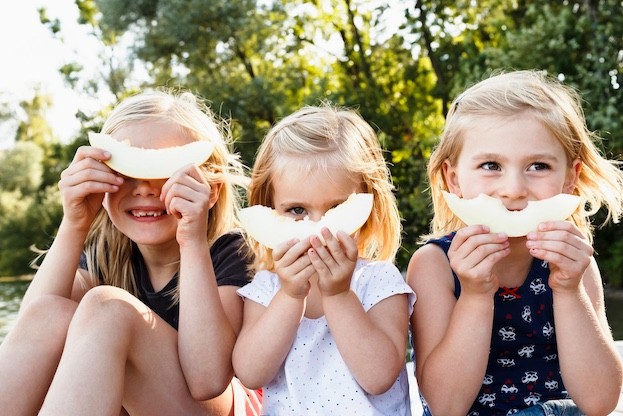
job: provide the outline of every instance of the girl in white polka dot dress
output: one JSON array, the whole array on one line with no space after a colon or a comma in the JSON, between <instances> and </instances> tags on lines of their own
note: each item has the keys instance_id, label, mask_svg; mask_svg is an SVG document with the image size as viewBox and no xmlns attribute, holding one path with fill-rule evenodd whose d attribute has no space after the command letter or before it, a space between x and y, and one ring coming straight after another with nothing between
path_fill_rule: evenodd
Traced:
<instances>
[{"instance_id":1,"label":"girl in white polka dot dress","mask_svg":"<svg viewBox=\"0 0 623 416\"><path fill-rule=\"evenodd\" d=\"M238 378L249 388L264 388L263 415L410 415L409 389L405 363L409 319L416 297L392 262L400 243L400 219L388 170L375 132L356 112L324 105L304 108L285 118L270 130L258 151L249 190L249 204L273 207L279 214L299 219L308 218L316 222L330 209L342 203L353 193L372 193L374 210L357 234L349 235L341 231L334 235L326 228L321 231L325 246L317 235L283 242L272 250L254 241L256 274L252 282L238 291L245 300L243 325L234 350L233 363Z\"/></svg>"}]
</instances>

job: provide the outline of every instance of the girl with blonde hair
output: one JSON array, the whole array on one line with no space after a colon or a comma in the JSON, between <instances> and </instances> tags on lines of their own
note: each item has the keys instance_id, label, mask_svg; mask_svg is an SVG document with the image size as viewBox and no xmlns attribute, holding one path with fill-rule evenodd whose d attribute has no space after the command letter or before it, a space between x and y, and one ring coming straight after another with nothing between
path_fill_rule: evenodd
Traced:
<instances>
[{"instance_id":1,"label":"girl with blonde hair","mask_svg":"<svg viewBox=\"0 0 623 416\"><path fill-rule=\"evenodd\" d=\"M248 183L244 168L230 148L225 131L202 101L190 92L154 91L131 96L116 106L102 127L102 132L138 148L163 149L203 140L211 142L215 150L201 166L178 166L170 178L156 179L133 178L114 171L105 164L112 154L92 146L79 147L70 166L62 173L60 183L63 206L63 218L56 237L36 273L24 297L16 326L0 347L0 371L4 376L0 388L0 407L8 414L75 415L146 414L223 415L251 413L255 393L247 390L233 377L231 354L242 320L242 303L235 290L248 282L249 252L237 225L236 214L239 204L239 189Z\"/></svg>"},{"instance_id":2,"label":"girl with blonde hair","mask_svg":"<svg viewBox=\"0 0 623 416\"><path fill-rule=\"evenodd\" d=\"M536 71L517 71L496 75L469 88L453 102L441 140L430 157L428 172L433 203L432 235L425 236L427 243L415 252L408 267L407 280L419 296L411 322L418 385L426 406L433 414L452 415L478 414L483 415L608 415L616 406L621 389L623 369L605 315L602 279L593 254L590 216L603 207L609 218L617 222L623 211L623 175L619 162L606 159L598 150L596 136L587 129L578 93L547 75ZM504 233L493 233L484 225L467 226L448 208L442 190L470 200L482 193L501 200L507 210L523 210L530 201L544 200L561 193L577 195L583 201L568 221L543 222L525 236L512 238Z\"/></svg>"},{"instance_id":3,"label":"girl with blonde hair","mask_svg":"<svg viewBox=\"0 0 623 416\"><path fill-rule=\"evenodd\" d=\"M370 193L373 197L372 213L359 231L353 236L340 231L334 236L326 227L320 231L327 245L322 243L318 235L284 242L271 250L256 242L252 246L256 255L256 273L253 281L238 292L245 300L243 326L234 350L233 361L237 375L248 388L264 388L263 414L376 414L403 415L410 414L409 390L404 356L408 334L408 320L416 297L392 262L400 243L400 221L389 173L378 139L370 125L355 111L323 105L316 107L305 107L280 121L268 133L258 151L249 188L249 204L273 207L279 214L300 220L306 217L316 222L330 209L342 203L353 193Z\"/></svg>"}]
</instances>

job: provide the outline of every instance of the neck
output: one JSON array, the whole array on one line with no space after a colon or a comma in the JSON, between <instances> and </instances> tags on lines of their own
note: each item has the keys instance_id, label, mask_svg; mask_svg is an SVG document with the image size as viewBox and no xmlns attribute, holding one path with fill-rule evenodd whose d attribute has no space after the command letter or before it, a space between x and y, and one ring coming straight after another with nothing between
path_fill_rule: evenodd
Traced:
<instances>
[{"instance_id":1,"label":"neck","mask_svg":"<svg viewBox=\"0 0 623 416\"><path fill-rule=\"evenodd\" d=\"M148 245L139 245L138 247L145 263L150 280L155 291L159 291L170 281L173 276L179 269L179 248L175 242L165 245L160 245L156 246Z\"/></svg>"}]
</instances>

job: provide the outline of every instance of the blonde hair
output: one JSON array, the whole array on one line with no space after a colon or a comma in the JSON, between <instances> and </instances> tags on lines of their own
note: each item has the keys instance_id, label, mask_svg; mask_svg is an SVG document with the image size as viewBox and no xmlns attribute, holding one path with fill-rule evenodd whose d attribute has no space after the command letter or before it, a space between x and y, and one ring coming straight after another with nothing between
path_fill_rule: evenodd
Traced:
<instances>
[{"instance_id":1,"label":"blonde hair","mask_svg":"<svg viewBox=\"0 0 623 416\"><path fill-rule=\"evenodd\" d=\"M445 234L465 226L449 209L442 195L442 190L449 191L442 168L445 161L455 164L463 146L465 131L488 118L510 118L528 112L544 125L560 143L564 149L570 167L573 160L579 159L583 165L573 193L582 197L585 202L572 216L572 220L588 239L592 241L593 228L588 218L605 205L607 216L604 223L610 220L618 223L623 211L623 173L619 168L621 162L604 158L597 147L600 138L587 128L579 95L576 91L541 71L515 71L495 75L474 85L456 98L452 103L440 141L431 155L427 170L432 198L434 215L431 224L431 234L422 239Z\"/></svg>"},{"instance_id":2,"label":"blonde hair","mask_svg":"<svg viewBox=\"0 0 623 416\"><path fill-rule=\"evenodd\" d=\"M372 127L355 111L324 104L320 106L307 106L284 118L268 132L257 152L248 193L249 205L261 205L273 207L273 179L281 172L284 156L299 158L303 164L301 168L311 171L318 169L328 172L331 167L338 166L343 168L361 182L364 192L373 193L373 210L367 221L360 230L358 238L359 256L370 259L392 261L400 245L401 237L401 228L400 219L389 170L383 156L379 141ZM274 268L271 250L250 239L249 243L255 255L255 268L271 270Z\"/></svg>"},{"instance_id":3,"label":"blonde hair","mask_svg":"<svg viewBox=\"0 0 623 416\"><path fill-rule=\"evenodd\" d=\"M167 90L156 90L142 93L125 99L113 109L102 128L102 133L111 134L123 127L135 123L167 121L176 123L179 127L180 134L197 141L202 140L211 141L214 145L214 151L207 161L199 167L207 183L222 182L218 200L208 212L208 222L207 241L211 244L221 235L239 226L237 219L237 211L240 207L241 191L249 184L244 166L230 150L231 142L229 134L223 123L219 124L215 116L201 99L190 92ZM92 276L98 278L105 284L117 286L138 296L138 290L132 264L132 241L115 227L104 209L101 209L91 227L85 243L88 270Z\"/></svg>"}]
</instances>

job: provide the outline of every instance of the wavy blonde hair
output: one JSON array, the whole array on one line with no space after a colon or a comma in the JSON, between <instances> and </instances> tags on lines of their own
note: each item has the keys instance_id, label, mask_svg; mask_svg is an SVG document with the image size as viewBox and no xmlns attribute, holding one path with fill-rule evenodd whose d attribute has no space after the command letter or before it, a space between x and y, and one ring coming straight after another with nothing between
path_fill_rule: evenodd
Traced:
<instances>
[{"instance_id":1,"label":"wavy blonde hair","mask_svg":"<svg viewBox=\"0 0 623 416\"><path fill-rule=\"evenodd\" d=\"M541 71L516 71L505 73L500 73L478 83L459 95L452 103L440 141L431 155L427 170L432 198L434 214L431 224L431 234L424 236L423 240L448 233L465 226L449 209L442 195L442 190L449 191L442 167L446 160L454 165L465 143L464 134L469 128L490 118L512 118L526 112L532 115L548 129L564 148L569 166L575 158L581 161L582 167L574 193L585 201L572 216L572 220L587 238L592 241L593 227L588 218L603 206L607 209L606 221L618 222L623 212L623 173L620 161L605 159L597 146L601 138L587 128L579 94L574 90Z\"/></svg>"},{"instance_id":2,"label":"wavy blonde hair","mask_svg":"<svg viewBox=\"0 0 623 416\"><path fill-rule=\"evenodd\" d=\"M307 106L284 118L268 132L257 152L248 193L249 205L262 205L274 208L273 201L273 179L282 172L284 157L298 158L302 163L301 168L310 171L321 169L327 173L333 166L339 166L347 171L357 180L361 181L363 191L373 194L373 212L360 230L358 238L359 256L370 259L393 261L401 241L401 223L390 174L378 138L372 128L356 111L324 104L320 106ZM249 243L255 255L255 269L273 270L272 251L250 238Z\"/></svg>"},{"instance_id":3,"label":"wavy blonde hair","mask_svg":"<svg viewBox=\"0 0 623 416\"><path fill-rule=\"evenodd\" d=\"M102 133L111 134L125 126L136 123L165 121L176 123L179 127L181 134L196 141L205 140L214 144L214 151L207 161L200 166L200 170L208 183L218 182L223 184L218 199L208 214L208 229L206 237L210 245L222 234L239 227L237 212L241 204L241 192L249 184L246 169L237 156L231 150L232 141L225 123L217 118L199 97L187 91L157 90L140 93L123 100L113 109L102 128ZM105 210L102 207L91 227L85 243L88 270L92 276L99 279L105 284L116 286L124 289L136 296L138 292L132 262L132 242L113 225Z\"/></svg>"}]
</instances>

